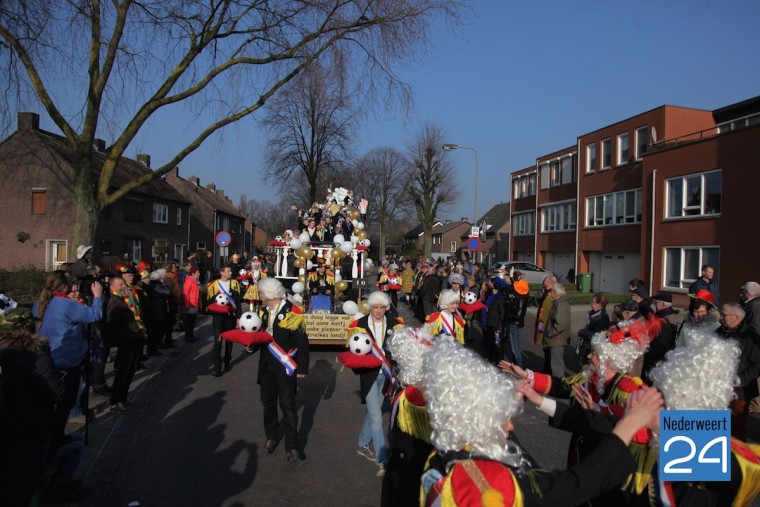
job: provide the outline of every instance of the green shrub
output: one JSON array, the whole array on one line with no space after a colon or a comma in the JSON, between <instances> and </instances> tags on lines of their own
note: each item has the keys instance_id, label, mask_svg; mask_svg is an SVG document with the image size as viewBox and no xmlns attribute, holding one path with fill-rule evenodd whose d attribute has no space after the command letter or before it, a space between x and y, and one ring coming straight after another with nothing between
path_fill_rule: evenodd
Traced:
<instances>
[{"instance_id":1,"label":"green shrub","mask_svg":"<svg viewBox=\"0 0 760 507\"><path fill-rule=\"evenodd\" d=\"M46 273L44 270L33 267L23 267L14 271L0 270L0 291L13 299L23 306L30 307L37 298L44 284Z\"/></svg>"},{"instance_id":2,"label":"green shrub","mask_svg":"<svg viewBox=\"0 0 760 507\"><path fill-rule=\"evenodd\" d=\"M571 305L590 305L593 297L594 293L570 293L566 295ZM630 298L630 293L624 293L614 294L604 293L608 301L608 309L612 305L620 303Z\"/></svg>"}]
</instances>

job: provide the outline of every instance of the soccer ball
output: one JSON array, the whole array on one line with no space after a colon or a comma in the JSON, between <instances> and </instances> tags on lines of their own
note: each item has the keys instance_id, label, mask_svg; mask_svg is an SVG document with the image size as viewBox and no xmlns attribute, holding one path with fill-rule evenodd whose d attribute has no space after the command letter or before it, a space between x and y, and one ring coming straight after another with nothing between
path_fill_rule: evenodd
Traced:
<instances>
[{"instance_id":1,"label":"soccer ball","mask_svg":"<svg viewBox=\"0 0 760 507\"><path fill-rule=\"evenodd\" d=\"M227 295L221 293L216 295L215 299L215 303L219 305L220 306L227 306L229 303L229 299Z\"/></svg>"},{"instance_id":2,"label":"soccer ball","mask_svg":"<svg viewBox=\"0 0 760 507\"><path fill-rule=\"evenodd\" d=\"M464 297L464 303L468 304L470 305L475 303L478 299L477 295L473 292L467 292Z\"/></svg>"},{"instance_id":3,"label":"soccer ball","mask_svg":"<svg viewBox=\"0 0 760 507\"><path fill-rule=\"evenodd\" d=\"M245 269L240 269L239 271L239 275L242 276L246 276L247 274L247 270Z\"/></svg>"},{"instance_id":4,"label":"soccer ball","mask_svg":"<svg viewBox=\"0 0 760 507\"><path fill-rule=\"evenodd\" d=\"M262 321L260 317L254 312L245 312L240 316L239 327L240 329L247 332L255 332L261 330Z\"/></svg>"},{"instance_id":5,"label":"soccer ball","mask_svg":"<svg viewBox=\"0 0 760 507\"><path fill-rule=\"evenodd\" d=\"M349 348L352 353L359 355L365 355L370 353L372 349L372 338L365 334L361 333L357 333L352 336L349 340Z\"/></svg>"},{"instance_id":6,"label":"soccer ball","mask_svg":"<svg viewBox=\"0 0 760 507\"><path fill-rule=\"evenodd\" d=\"M283 242L283 237L279 235L278 234L275 238L275 241L279 242Z\"/></svg>"}]
</instances>

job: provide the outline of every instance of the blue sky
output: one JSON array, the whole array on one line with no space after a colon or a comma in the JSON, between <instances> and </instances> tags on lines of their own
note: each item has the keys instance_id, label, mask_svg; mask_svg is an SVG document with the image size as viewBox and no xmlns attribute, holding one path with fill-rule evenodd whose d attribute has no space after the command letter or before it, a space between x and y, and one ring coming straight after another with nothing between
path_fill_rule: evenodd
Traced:
<instances>
[{"instance_id":1,"label":"blue sky","mask_svg":"<svg viewBox=\"0 0 760 507\"><path fill-rule=\"evenodd\" d=\"M399 70L398 75L414 89L415 101L410 117L404 118L398 110L379 114L385 120L367 119L359 130L355 150L357 157L375 147L390 146L402 150L425 122L433 122L446 128L449 142L479 149L480 159L478 214L482 214L493 204L509 201L509 173L534 164L537 157L575 144L577 136L664 104L713 110L760 94L760 40L756 34L760 15L760 0L744 0L604 2L473 0L473 15L456 31L442 23L434 26L427 55ZM257 199L275 199L269 186L260 184L264 141L255 118L244 120L211 139L179 165L181 176L199 175L202 184L213 182L237 202L240 192ZM150 153L155 166L166 162L187 141L185 125L193 121L172 116L145 129L130 147L127 154ZM459 204L439 218L471 217L473 208L475 154L464 150L447 153L454 163L461 195ZM50 120L43 119L43 128L52 128Z\"/></svg>"}]
</instances>

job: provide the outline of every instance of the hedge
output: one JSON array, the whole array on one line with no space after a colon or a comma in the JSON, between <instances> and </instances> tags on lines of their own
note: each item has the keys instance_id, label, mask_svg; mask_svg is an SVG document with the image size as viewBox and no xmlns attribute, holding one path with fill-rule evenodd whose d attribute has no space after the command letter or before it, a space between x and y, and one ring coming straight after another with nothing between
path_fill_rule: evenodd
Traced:
<instances>
[{"instance_id":1,"label":"hedge","mask_svg":"<svg viewBox=\"0 0 760 507\"><path fill-rule=\"evenodd\" d=\"M0 292L15 300L20 305L30 308L37 298L44 285L45 277L47 273L41 269L33 267L23 267L12 271L4 270L0 269Z\"/></svg>"}]
</instances>

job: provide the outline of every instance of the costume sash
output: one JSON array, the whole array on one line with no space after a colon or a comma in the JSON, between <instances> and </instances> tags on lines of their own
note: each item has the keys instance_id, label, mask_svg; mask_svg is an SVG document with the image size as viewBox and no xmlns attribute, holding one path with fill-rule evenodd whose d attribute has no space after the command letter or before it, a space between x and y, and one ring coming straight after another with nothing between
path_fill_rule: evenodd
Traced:
<instances>
[{"instance_id":1,"label":"costume sash","mask_svg":"<svg viewBox=\"0 0 760 507\"><path fill-rule=\"evenodd\" d=\"M443 328L444 328L444 334L447 334L453 337L456 337L455 331L452 327L452 325L448 323L448 319L445 316L443 312L441 312L440 315L441 320ZM455 321L453 314L452 316L452 321Z\"/></svg>"},{"instance_id":2,"label":"costume sash","mask_svg":"<svg viewBox=\"0 0 760 507\"><path fill-rule=\"evenodd\" d=\"M382 361L382 368L383 374L387 377L389 381L389 385L385 393L386 397L390 392L393 384L393 379L391 366L390 362L387 358L382 350L378 345L376 341L373 338L372 343L372 347L371 354L373 355Z\"/></svg>"},{"instance_id":3,"label":"costume sash","mask_svg":"<svg viewBox=\"0 0 760 507\"><path fill-rule=\"evenodd\" d=\"M292 357L297 353L297 348L292 349L286 353L278 344L273 341L268 344L267 347L270 352L284 367L288 376L292 376L295 372L297 368L297 364Z\"/></svg>"},{"instance_id":4,"label":"costume sash","mask_svg":"<svg viewBox=\"0 0 760 507\"><path fill-rule=\"evenodd\" d=\"M217 284L220 291L222 293L228 297L229 303L231 307L235 310L236 310L236 305L232 296L231 295L231 288L229 292L226 290L224 288L220 281L218 281ZM231 281L230 279L230 287L232 286Z\"/></svg>"}]
</instances>

